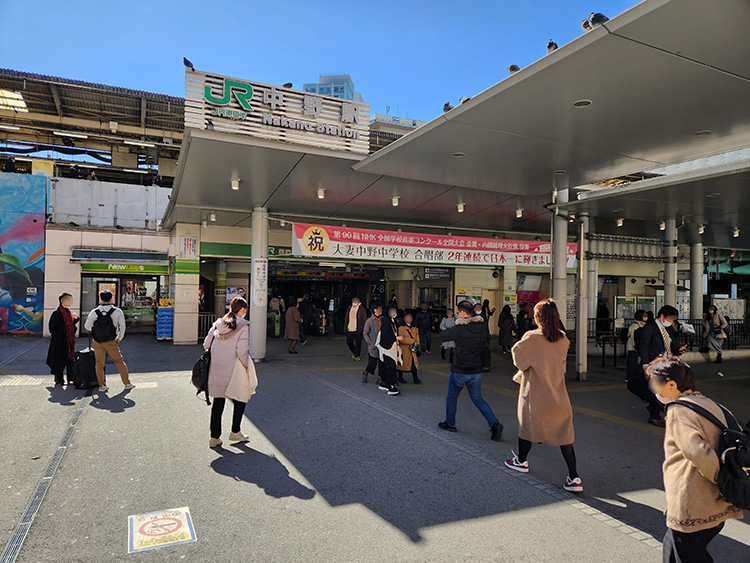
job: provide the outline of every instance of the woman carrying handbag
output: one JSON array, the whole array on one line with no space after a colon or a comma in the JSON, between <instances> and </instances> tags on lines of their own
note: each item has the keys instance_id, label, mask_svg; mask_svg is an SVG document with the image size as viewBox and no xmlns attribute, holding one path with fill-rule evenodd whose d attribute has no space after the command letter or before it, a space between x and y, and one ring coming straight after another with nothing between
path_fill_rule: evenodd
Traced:
<instances>
[{"instance_id":1,"label":"woman carrying handbag","mask_svg":"<svg viewBox=\"0 0 750 563\"><path fill-rule=\"evenodd\" d=\"M401 350L403 361L403 365L397 366L398 376L398 381L405 384L404 373L412 372L413 381L416 385L422 383L418 376L418 358L421 354L420 349L420 340L418 328L412 326L413 316L407 313L404 318L404 324L398 328L398 336L402 337L399 344Z\"/></svg>"},{"instance_id":2,"label":"woman carrying handbag","mask_svg":"<svg viewBox=\"0 0 750 563\"><path fill-rule=\"evenodd\" d=\"M243 297L234 297L230 304L228 313L214 323L204 341L204 350L211 350L211 358L208 381L208 395L214 398L211 413L209 447L214 448L222 444L221 436L222 430L222 416L226 401L228 388L235 372L235 367L238 362L247 371L250 362L249 353L249 322L244 318L249 306ZM247 401L232 399L234 404L231 432L229 436L230 441L241 442L249 441L249 437L241 433L240 427Z\"/></svg>"}]
</instances>

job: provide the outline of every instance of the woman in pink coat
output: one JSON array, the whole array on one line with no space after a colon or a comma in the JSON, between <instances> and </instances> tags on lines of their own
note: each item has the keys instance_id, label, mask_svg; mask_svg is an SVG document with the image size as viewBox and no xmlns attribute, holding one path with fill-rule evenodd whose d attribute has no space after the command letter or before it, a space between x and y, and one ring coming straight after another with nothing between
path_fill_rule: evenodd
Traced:
<instances>
[{"instance_id":1,"label":"woman in pink coat","mask_svg":"<svg viewBox=\"0 0 750 563\"><path fill-rule=\"evenodd\" d=\"M213 448L222 444L221 435L222 416L226 401L226 390L230 382L237 358L246 367L249 361L249 322L244 319L249 306L243 297L234 297L230 303L229 312L214 323L204 341L204 349L211 350L208 384L208 395L214 399L211 411L210 428L211 437L208 445ZM246 404L233 399L234 407L231 432L229 436L230 441L243 442L248 441L249 437L241 433L240 427Z\"/></svg>"}]
</instances>

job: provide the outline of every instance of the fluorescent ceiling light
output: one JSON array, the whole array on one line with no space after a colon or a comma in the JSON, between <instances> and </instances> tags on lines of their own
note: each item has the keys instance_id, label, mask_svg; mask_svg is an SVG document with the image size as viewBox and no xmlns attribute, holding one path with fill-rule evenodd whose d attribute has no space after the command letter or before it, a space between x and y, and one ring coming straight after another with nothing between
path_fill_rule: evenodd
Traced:
<instances>
[{"instance_id":1,"label":"fluorescent ceiling light","mask_svg":"<svg viewBox=\"0 0 750 563\"><path fill-rule=\"evenodd\" d=\"M125 145L126 144L136 146L151 147L155 147L154 143L150 143L142 141L138 141L128 140L127 139L123 141Z\"/></svg>"},{"instance_id":2,"label":"fluorescent ceiling light","mask_svg":"<svg viewBox=\"0 0 750 563\"><path fill-rule=\"evenodd\" d=\"M53 131L53 134L58 136L74 138L87 139L89 135L76 133L62 131Z\"/></svg>"},{"instance_id":3,"label":"fluorescent ceiling light","mask_svg":"<svg viewBox=\"0 0 750 563\"><path fill-rule=\"evenodd\" d=\"M125 168L121 169L126 172L138 173L143 174L147 174L148 172L147 170L137 169Z\"/></svg>"},{"instance_id":4,"label":"fluorescent ceiling light","mask_svg":"<svg viewBox=\"0 0 750 563\"><path fill-rule=\"evenodd\" d=\"M20 127L16 126L0 124L0 129L4 129L13 131L17 131L20 130Z\"/></svg>"}]
</instances>

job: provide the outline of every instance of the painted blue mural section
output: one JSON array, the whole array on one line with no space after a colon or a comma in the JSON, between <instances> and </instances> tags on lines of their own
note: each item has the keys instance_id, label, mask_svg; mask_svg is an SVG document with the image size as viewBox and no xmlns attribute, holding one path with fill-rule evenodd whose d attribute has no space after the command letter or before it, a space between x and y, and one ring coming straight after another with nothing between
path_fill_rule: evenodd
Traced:
<instances>
[{"instance_id":1,"label":"painted blue mural section","mask_svg":"<svg viewBox=\"0 0 750 563\"><path fill-rule=\"evenodd\" d=\"M0 333L42 335L43 325L45 234L46 198L48 181L46 176L0 173Z\"/></svg>"}]
</instances>

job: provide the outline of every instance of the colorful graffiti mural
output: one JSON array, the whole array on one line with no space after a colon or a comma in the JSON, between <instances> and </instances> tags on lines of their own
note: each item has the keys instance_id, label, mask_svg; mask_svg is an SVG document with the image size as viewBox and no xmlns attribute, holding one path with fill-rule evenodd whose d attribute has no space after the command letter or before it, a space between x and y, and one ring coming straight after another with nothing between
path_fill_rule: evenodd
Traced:
<instances>
[{"instance_id":1,"label":"colorful graffiti mural","mask_svg":"<svg viewBox=\"0 0 750 563\"><path fill-rule=\"evenodd\" d=\"M38 175L27 175L7 173L0 173L0 333L42 335L43 319L46 197L48 178Z\"/></svg>"}]
</instances>

